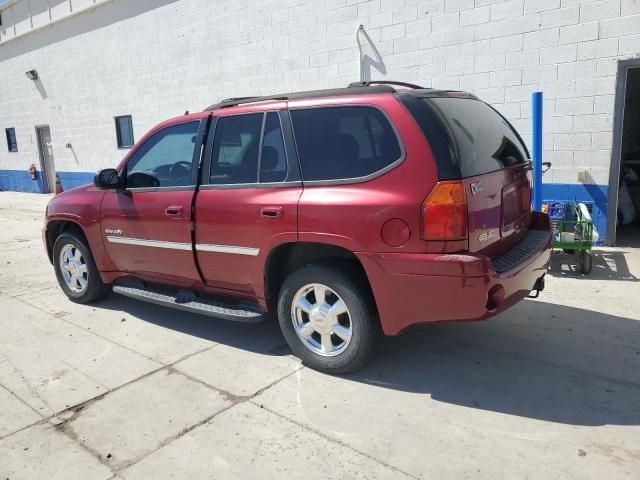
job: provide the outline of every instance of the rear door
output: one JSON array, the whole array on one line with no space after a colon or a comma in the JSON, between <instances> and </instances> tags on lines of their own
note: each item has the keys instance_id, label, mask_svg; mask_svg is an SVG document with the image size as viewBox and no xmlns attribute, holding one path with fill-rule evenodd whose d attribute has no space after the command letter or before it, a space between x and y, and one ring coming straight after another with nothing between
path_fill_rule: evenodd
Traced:
<instances>
[{"instance_id":1,"label":"rear door","mask_svg":"<svg viewBox=\"0 0 640 480\"><path fill-rule=\"evenodd\" d=\"M303 189L290 132L290 121L283 102L281 110L222 115L214 119L206 153L202 182L196 197L195 235L197 260L206 284L217 289L232 290L263 297L264 266L271 249L277 244L297 241L297 220L298 202Z\"/></svg>"},{"instance_id":2,"label":"rear door","mask_svg":"<svg viewBox=\"0 0 640 480\"><path fill-rule=\"evenodd\" d=\"M469 251L494 256L507 251L525 235L529 225L531 209L531 174L529 169L528 152L520 137L507 120L487 104L471 96L454 96L450 94L421 98L429 111L423 122L440 123L439 127L430 129L421 124L438 162L440 180L464 180L468 212L469 238Z\"/></svg>"},{"instance_id":3,"label":"rear door","mask_svg":"<svg viewBox=\"0 0 640 480\"><path fill-rule=\"evenodd\" d=\"M105 248L111 260L119 271L157 277L174 283L189 284L199 282L199 277L193 254L191 234L191 207L194 195L202 132L206 120L172 124L160 129L143 142L130 157L125 167L127 178L126 190L108 190L103 198L101 212L101 222Z\"/></svg>"}]
</instances>

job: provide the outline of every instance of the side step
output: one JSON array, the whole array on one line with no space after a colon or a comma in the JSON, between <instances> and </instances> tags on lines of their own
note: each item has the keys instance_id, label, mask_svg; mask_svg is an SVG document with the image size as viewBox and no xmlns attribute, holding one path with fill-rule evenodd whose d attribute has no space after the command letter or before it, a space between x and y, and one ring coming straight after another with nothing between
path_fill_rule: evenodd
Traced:
<instances>
[{"instance_id":1,"label":"side step","mask_svg":"<svg viewBox=\"0 0 640 480\"><path fill-rule=\"evenodd\" d=\"M140 282L115 283L112 290L116 293L132 298L168 307L232 321L248 323L258 323L266 319L266 315L258 310L258 307L247 302L239 302L234 304L209 297L200 297L190 290L179 290L176 295L169 291L149 287Z\"/></svg>"}]
</instances>

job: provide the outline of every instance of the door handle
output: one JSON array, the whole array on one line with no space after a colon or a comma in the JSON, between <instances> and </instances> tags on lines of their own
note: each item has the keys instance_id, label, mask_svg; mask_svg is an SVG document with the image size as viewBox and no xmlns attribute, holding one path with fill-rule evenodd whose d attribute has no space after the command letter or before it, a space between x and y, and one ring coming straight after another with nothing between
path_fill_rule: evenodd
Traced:
<instances>
[{"instance_id":1,"label":"door handle","mask_svg":"<svg viewBox=\"0 0 640 480\"><path fill-rule=\"evenodd\" d=\"M262 218L277 219L282 218L283 214L283 207L279 206L269 206L265 207L262 207L260 211Z\"/></svg>"},{"instance_id":2,"label":"door handle","mask_svg":"<svg viewBox=\"0 0 640 480\"><path fill-rule=\"evenodd\" d=\"M173 205L171 206L167 206L164 211L166 216L170 216L177 217L182 216L183 208L182 206L177 205Z\"/></svg>"}]
</instances>

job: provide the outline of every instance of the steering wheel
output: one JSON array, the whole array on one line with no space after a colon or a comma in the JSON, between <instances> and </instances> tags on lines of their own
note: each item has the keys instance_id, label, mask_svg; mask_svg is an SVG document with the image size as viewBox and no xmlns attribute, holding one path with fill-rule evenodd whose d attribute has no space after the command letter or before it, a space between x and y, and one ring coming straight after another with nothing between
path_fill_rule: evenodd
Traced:
<instances>
[{"instance_id":1,"label":"steering wheel","mask_svg":"<svg viewBox=\"0 0 640 480\"><path fill-rule=\"evenodd\" d=\"M187 176L189 176L191 172L192 163L187 161L178 161L171 166L169 170L169 176L172 178L177 178ZM183 169L184 171L183 173L178 169Z\"/></svg>"}]
</instances>

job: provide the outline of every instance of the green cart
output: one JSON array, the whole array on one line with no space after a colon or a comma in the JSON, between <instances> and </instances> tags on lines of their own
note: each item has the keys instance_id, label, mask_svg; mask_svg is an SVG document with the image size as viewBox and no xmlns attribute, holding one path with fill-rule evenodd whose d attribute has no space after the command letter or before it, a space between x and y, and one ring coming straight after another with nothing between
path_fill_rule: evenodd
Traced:
<instances>
[{"instance_id":1,"label":"green cart","mask_svg":"<svg viewBox=\"0 0 640 480\"><path fill-rule=\"evenodd\" d=\"M584 204L568 203L555 202L548 206L551 219L553 235L552 245L553 249L561 249L570 254L577 254L580 266L581 272L588 275L592 269L592 264L591 249L593 244L594 234L594 229L593 222ZM564 205L563 210L558 206Z\"/></svg>"}]
</instances>

